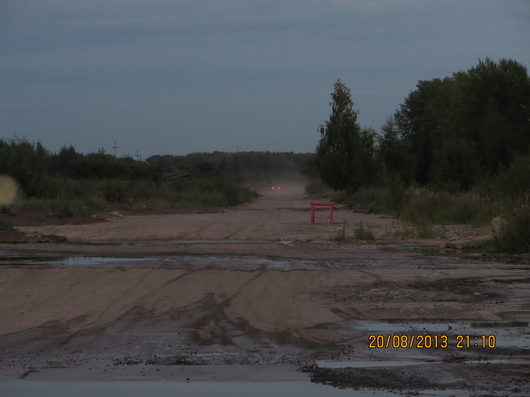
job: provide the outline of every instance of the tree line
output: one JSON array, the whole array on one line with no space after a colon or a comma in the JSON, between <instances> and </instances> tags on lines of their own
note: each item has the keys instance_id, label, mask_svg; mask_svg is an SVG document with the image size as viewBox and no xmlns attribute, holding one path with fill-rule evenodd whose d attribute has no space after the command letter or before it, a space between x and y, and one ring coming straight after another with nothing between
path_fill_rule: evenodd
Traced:
<instances>
[{"instance_id":1,"label":"tree line","mask_svg":"<svg viewBox=\"0 0 530 397\"><path fill-rule=\"evenodd\" d=\"M71 181L106 181L117 180L134 182L167 183L166 174L186 173L194 179L212 179L242 181L272 178L279 175L293 175L301 172L307 175L313 175L317 173L313 154L278 152L231 152L195 153L180 156L164 155L151 156L145 161L139 161L129 156L117 157L106 153L102 150L95 153L82 154L72 146L65 146L56 153L49 152L40 142L35 143L22 139L0 139L0 174L8 174L16 179L24 196L40 198L58 196Z\"/></svg>"},{"instance_id":2,"label":"tree line","mask_svg":"<svg viewBox=\"0 0 530 397\"><path fill-rule=\"evenodd\" d=\"M418 82L416 87L387 121L380 132L359 127L349 88L339 80L335 84L332 96L330 118L320 128L320 141L316 151L318 169L324 182L334 189L354 191L364 186L398 183L408 186L417 186L452 192L468 191L475 188L493 189L508 194L527 194L530 188L530 79L526 67L514 60L504 59L497 62L487 58L470 69L455 73L451 76Z\"/></svg>"}]
</instances>

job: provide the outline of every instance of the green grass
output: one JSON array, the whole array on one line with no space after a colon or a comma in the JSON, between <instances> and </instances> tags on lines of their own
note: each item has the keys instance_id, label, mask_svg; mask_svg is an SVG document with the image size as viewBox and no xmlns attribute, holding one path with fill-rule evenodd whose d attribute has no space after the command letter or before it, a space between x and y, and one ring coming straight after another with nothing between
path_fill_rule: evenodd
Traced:
<instances>
[{"instance_id":1,"label":"green grass","mask_svg":"<svg viewBox=\"0 0 530 397\"><path fill-rule=\"evenodd\" d=\"M104 209L104 204L90 199L77 199L55 198L53 199L34 199L24 200L22 204L48 209L53 214L57 216L89 216L101 211Z\"/></svg>"},{"instance_id":2,"label":"green grass","mask_svg":"<svg viewBox=\"0 0 530 397\"><path fill-rule=\"evenodd\" d=\"M506 227L502 228L498 236L496 236L493 246L493 250L497 252L522 253L530 252L530 206L526 205L514 209L506 217L507 222Z\"/></svg>"},{"instance_id":3,"label":"green grass","mask_svg":"<svg viewBox=\"0 0 530 397\"><path fill-rule=\"evenodd\" d=\"M504 216L507 220L507 226L496 239L494 244L489 249L493 252L506 252L517 253L530 252L530 203L529 195L515 196L489 196L473 192L461 193L452 193L422 189L406 189L397 185L392 185L386 188L377 187L363 188L352 195L340 197L340 201L370 213L384 213L412 223L416 228L414 236L418 238L426 239L438 236L433 225L469 224L475 227L480 226L489 226L492 219L497 216Z\"/></svg>"},{"instance_id":4,"label":"green grass","mask_svg":"<svg viewBox=\"0 0 530 397\"><path fill-rule=\"evenodd\" d=\"M342 227L338 229L337 233L334 239L336 241L344 241L346 237L346 232L344 224Z\"/></svg>"},{"instance_id":5,"label":"green grass","mask_svg":"<svg viewBox=\"0 0 530 397\"><path fill-rule=\"evenodd\" d=\"M11 230L11 226L9 222L4 219L3 220L0 216L0 231L6 231Z\"/></svg>"},{"instance_id":6,"label":"green grass","mask_svg":"<svg viewBox=\"0 0 530 397\"><path fill-rule=\"evenodd\" d=\"M221 178L204 178L191 180L172 182L137 181L117 179L111 180L63 180L61 192L53 197L39 198L31 198L22 200L22 204L33 205L48 209L55 215L62 216L88 216L102 212L108 212L114 209L123 209L139 207L147 208L166 207L178 209L196 209L239 205L256 197L256 192L239 185L233 181Z\"/></svg>"},{"instance_id":7,"label":"green grass","mask_svg":"<svg viewBox=\"0 0 530 397\"><path fill-rule=\"evenodd\" d=\"M355 205L370 213L387 213L416 224L420 222L435 224L470 224L477 226L488 224L492 218L502 213L505 209L511 207L509 202L498 200L494 200L471 193L452 194L445 192L434 192L422 189L410 189L403 191L397 191L397 189L377 188L363 188L353 195L342 199L348 204Z\"/></svg>"},{"instance_id":8,"label":"green grass","mask_svg":"<svg viewBox=\"0 0 530 397\"><path fill-rule=\"evenodd\" d=\"M372 232L368 229L364 228L362 224L361 223L354 231L354 237L359 240L374 240L375 238Z\"/></svg>"},{"instance_id":9,"label":"green grass","mask_svg":"<svg viewBox=\"0 0 530 397\"><path fill-rule=\"evenodd\" d=\"M415 224L416 228L415 237L421 239L429 239L435 237L435 235L433 231L433 226L430 222L423 220L417 220L419 221Z\"/></svg>"}]
</instances>

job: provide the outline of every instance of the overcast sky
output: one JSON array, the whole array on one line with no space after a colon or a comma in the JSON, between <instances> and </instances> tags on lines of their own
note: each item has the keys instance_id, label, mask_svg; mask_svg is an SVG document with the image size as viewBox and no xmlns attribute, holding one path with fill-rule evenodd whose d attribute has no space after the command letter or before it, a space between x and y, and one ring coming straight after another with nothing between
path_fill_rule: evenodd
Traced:
<instances>
[{"instance_id":1,"label":"overcast sky","mask_svg":"<svg viewBox=\"0 0 530 397\"><path fill-rule=\"evenodd\" d=\"M317 127L329 117L330 93L335 80L339 78L350 87L361 125L379 129L420 79L443 77L475 65L479 58L512 58L530 67L530 0L165 0L0 0L0 135L5 138L16 136L42 142L53 151L70 144L83 152L95 151L102 147L109 152L114 141L118 141L120 155L139 152L143 158L153 154L183 154L196 151L262 150L312 152L318 141Z\"/></svg>"}]
</instances>

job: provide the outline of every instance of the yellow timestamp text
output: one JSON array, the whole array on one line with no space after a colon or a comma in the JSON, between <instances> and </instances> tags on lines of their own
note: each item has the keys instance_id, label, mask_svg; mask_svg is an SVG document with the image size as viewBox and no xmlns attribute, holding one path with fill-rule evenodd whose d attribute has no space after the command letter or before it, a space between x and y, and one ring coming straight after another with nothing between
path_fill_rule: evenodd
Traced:
<instances>
[{"instance_id":1,"label":"yellow timestamp text","mask_svg":"<svg viewBox=\"0 0 530 397\"><path fill-rule=\"evenodd\" d=\"M474 348L491 349L496 347L497 343L497 339L495 335L455 335L451 336L443 334L421 334L415 335L401 334L390 334L386 335L378 334L373 334L368 336L368 347L372 349L445 349L453 346L458 349L467 349Z\"/></svg>"}]
</instances>

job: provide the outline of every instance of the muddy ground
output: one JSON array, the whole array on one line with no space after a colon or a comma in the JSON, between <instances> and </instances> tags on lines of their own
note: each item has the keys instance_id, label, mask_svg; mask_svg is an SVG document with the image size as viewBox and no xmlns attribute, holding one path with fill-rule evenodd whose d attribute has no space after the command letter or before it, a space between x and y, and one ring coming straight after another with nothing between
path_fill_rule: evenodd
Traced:
<instances>
[{"instance_id":1,"label":"muddy ground","mask_svg":"<svg viewBox=\"0 0 530 397\"><path fill-rule=\"evenodd\" d=\"M408 226L388 217L358 213L339 207L335 212L336 224L330 225L322 218L314 225L309 225L309 198L304 197L302 185L283 185L281 191L264 190L258 200L240 207L203 213L127 216L90 224L28 225L16 228L31 239L23 243L0 244L0 379L55 380L306 380L342 387L393 391L423 395L450 390L454 395L530 395L530 265L528 258L490 257L444 249L444 240L417 241L406 239ZM369 348L370 335L416 337L420 335L447 336L447 347ZM353 229L361 224L372 231L378 240L369 243L352 240ZM340 242L332 241L344 224L348 240ZM448 229L447 236L470 231L462 226ZM469 346L459 346L460 335L469 335ZM486 342L495 336L495 346L482 347L484 334Z\"/></svg>"}]
</instances>

